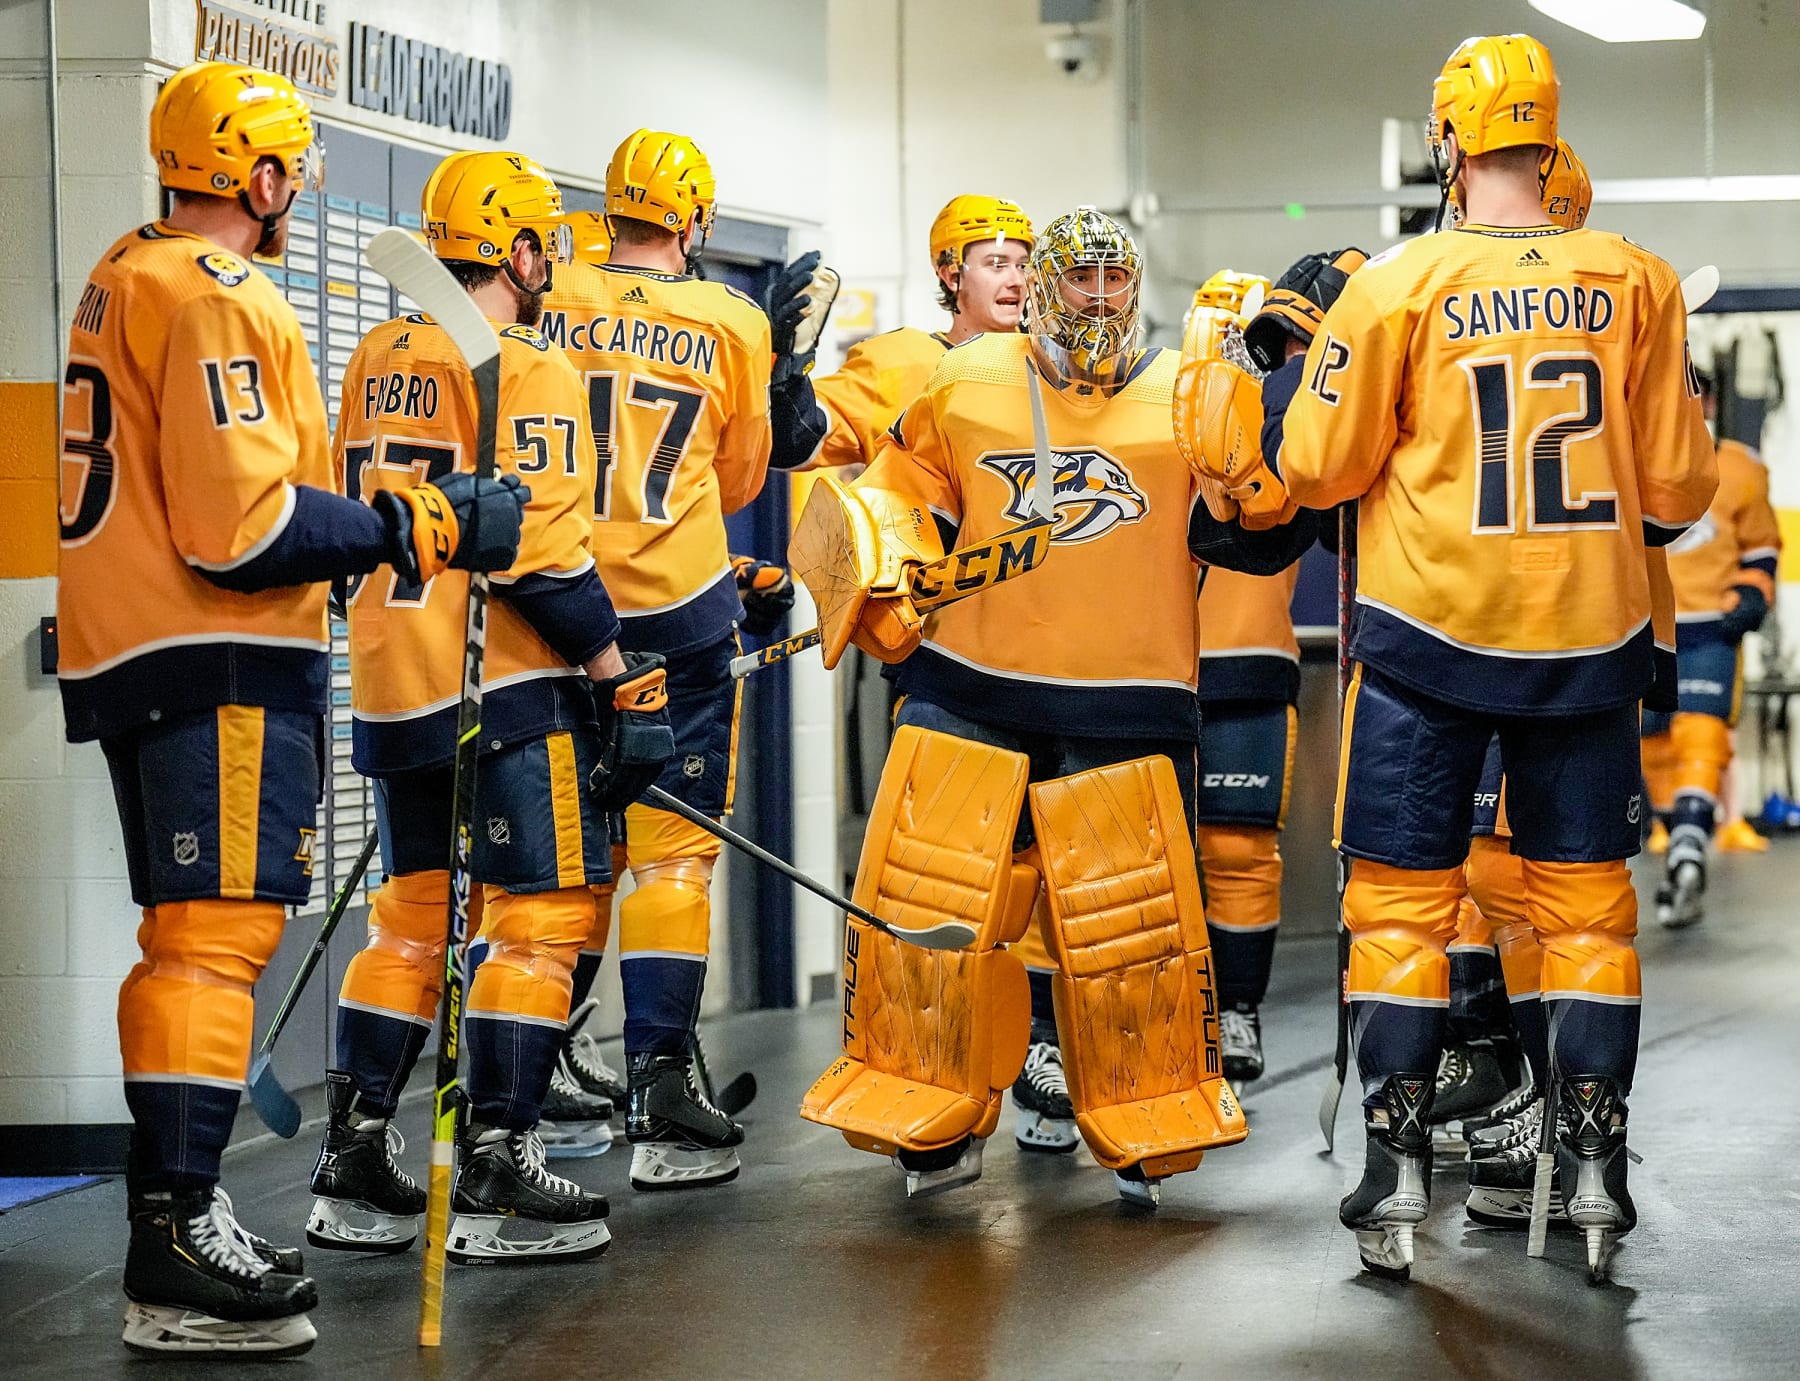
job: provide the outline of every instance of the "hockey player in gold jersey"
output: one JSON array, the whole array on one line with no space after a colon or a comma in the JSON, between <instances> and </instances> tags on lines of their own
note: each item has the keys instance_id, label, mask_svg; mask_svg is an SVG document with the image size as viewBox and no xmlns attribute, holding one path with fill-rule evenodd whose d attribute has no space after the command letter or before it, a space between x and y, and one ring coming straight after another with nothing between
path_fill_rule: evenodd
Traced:
<instances>
[{"instance_id":1,"label":"hockey player in gold jersey","mask_svg":"<svg viewBox=\"0 0 1800 1381\"><path fill-rule=\"evenodd\" d=\"M1539 173L1554 151L1559 90L1548 50L1526 35L1470 39L1447 60L1434 89L1431 137L1447 193L1464 215L1456 230L1403 243L1345 278L1297 265L1321 296L1284 310L1280 282L1265 311L1317 330L1301 361L1288 360L1264 382L1259 420L1271 426L1260 452L1209 446L1206 463L1247 525L1278 523L1293 506L1359 502L1359 578L1337 831L1353 861L1344 914L1353 939L1347 988L1368 1132L1365 1177L1339 1210L1371 1271L1407 1274L1413 1228L1429 1211L1429 1115L1449 989L1445 946L1454 932L1475 787L1489 738L1497 731L1530 915L1543 943L1543 1000L1551 1028L1558 1176L1569 1221L1585 1232L1596 1275L1613 1239L1636 1223L1626 1178L1626 1102L1635 1063L1640 995L1634 894L1624 860L1635 851L1643 806L1636 762L1637 705L1652 681L1651 605L1644 546L1669 542L1704 513L1718 480L1685 347L1685 312L1673 270L1619 236L1551 225L1540 203Z\"/></svg>"},{"instance_id":2,"label":"hockey player in gold jersey","mask_svg":"<svg viewBox=\"0 0 1800 1381\"><path fill-rule=\"evenodd\" d=\"M605 804L585 789L591 774L614 770L624 728L663 699L661 660L620 653L618 618L592 558L595 455L581 382L562 352L533 328L558 257L567 257L560 191L540 166L515 152L477 152L447 157L427 181L421 209L432 250L501 329L496 467L531 485L517 560L491 580L472 874L483 885L485 958L471 978L465 1016L470 1065L447 1250L454 1260L593 1256L607 1246L606 1201L547 1171L537 1125L561 1047L575 957L592 926L592 887L611 878ZM362 581L349 597L354 765L374 780L386 878L371 907L368 944L347 967L338 1003L337 1066L327 1078L330 1117L312 1185L316 1198L307 1234L316 1245L362 1251L400 1251L412 1243L425 1196L394 1162L389 1120L433 1023L443 976L453 764L467 585L459 576L425 580L396 566ZM347 367L334 451L349 490L375 502L413 475L451 473L475 463L474 379L444 332L425 315L390 320L365 336Z\"/></svg>"},{"instance_id":3,"label":"hockey player in gold jersey","mask_svg":"<svg viewBox=\"0 0 1800 1381\"><path fill-rule=\"evenodd\" d=\"M282 253L293 199L323 180L310 107L285 77L218 61L184 68L165 83L151 112L149 146L173 209L111 245L85 285L70 336L62 443L59 679L70 740L101 742L113 781L133 899L143 910L139 959L120 989L118 1015L132 1142L126 1179L131 1238L124 1278L127 1345L155 1352L301 1353L316 1337L306 1314L318 1297L298 1252L247 1233L219 1184L220 1162L242 1094L251 1044L252 987L279 943L286 910L310 896L327 690L326 582L396 563L429 578L452 566L504 568L516 549L521 495L517 483L407 474L374 509L335 493L323 402L298 319L250 256Z\"/></svg>"},{"instance_id":4,"label":"hockey player in gold jersey","mask_svg":"<svg viewBox=\"0 0 1800 1381\"><path fill-rule=\"evenodd\" d=\"M738 695L727 665L738 648L734 625L744 612L722 522L759 493L770 460L770 321L758 304L729 286L701 280L688 270L714 221L713 170L698 146L682 135L642 129L620 143L607 169L606 219L612 242L605 263L563 269L546 303L545 332L565 347L583 383L600 469L595 494L594 557L619 610L622 648L666 657L677 752L658 785L714 818L731 809ZM722 1184L736 1176L742 1129L708 1104L692 1085L688 1049L700 1006L710 942L710 881L720 847L716 838L667 811L636 803L625 812L624 845L636 888L621 905L619 928L633 1185L642 1190ZM576 989L579 1019L611 924L612 893L600 891Z\"/></svg>"},{"instance_id":5,"label":"hockey player in gold jersey","mask_svg":"<svg viewBox=\"0 0 1800 1381\"><path fill-rule=\"evenodd\" d=\"M1768 471L1755 450L1730 439L1718 441L1719 489L1705 517L1667 549L1676 600L1679 704L1673 713L1647 713L1643 723L1643 757L1651 807L1669 831L1664 878L1656 897L1658 921L1668 928L1684 928L1703 920L1707 868L1741 694L1741 639L1761 626L1773 602L1781 541L1779 524L1770 502ZM1699 376L1709 422L1716 414L1716 383L1706 375Z\"/></svg>"},{"instance_id":6,"label":"hockey player in gold jersey","mask_svg":"<svg viewBox=\"0 0 1800 1381\"><path fill-rule=\"evenodd\" d=\"M1016 203L987 195L966 194L955 197L940 210L928 233L931 265L939 286L939 302L952 318L946 331L932 332L906 327L876 335L853 345L836 373L813 380L813 388L823 413L823 438L808 459L813 465L836 467L870 464L878 442L910 402L920 395L946 350L986 332L1017 332L1025 308L1025 268L1035 238L1029 219Z\"/></svg>"},{"instance_id":7,"label":"hockey player in gold jersey","mask_svg":"<svg viewBox=\"0 0 1800 1381\"><path fill-rule=\"evenodd\" d=\"M973 951L942 956L894 943L853 923L846 951L845 1053L807 1094L802 1115L841 1130L853 1145L895 1157L915 1195L976 1179L985 1142L1026 1056L1032 1003L1014 945L1037 916L1057 969L1055 1013L1074 1121L1127 1200L1153 1205L1161 1178L1196 1167L1204 1150L1243 1138L1243 1115L1219 1073L1215 997L1192 843L1196 731L1196 568L1189 549L1196 480L1168 432L1174 357L1138 346L1139 251L1121 225L1089 207L1055 220L1035 242L1029 274L1031 333L990 332L949 352L853 489L819 484L795 534L793 563L819 600L828 658L849 638L889 663L904 697L857 878L857 899L964 916L982 925ZM859 530L898 533L916 555L995 538L1033 519L1054 521L1046 569L918 619L904 596L873 598ZM1132 617L1094 616L1096 597L1113 598L1128 572Z\"/></svg>"}]
</instances>

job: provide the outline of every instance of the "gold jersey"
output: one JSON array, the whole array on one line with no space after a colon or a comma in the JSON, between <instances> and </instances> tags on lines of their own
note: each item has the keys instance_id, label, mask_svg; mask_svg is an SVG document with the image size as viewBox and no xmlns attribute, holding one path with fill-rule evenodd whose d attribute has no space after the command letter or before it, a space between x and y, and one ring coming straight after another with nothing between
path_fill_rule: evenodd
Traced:
<instances>
[{"instance_id":1,"label":"gold jersey","mask_svg":"<svg viewBox=\"0 0 1800 1381\"><path fill-rule=\"evenodd\" d=\"M1212 566L1203 573L1198 603L1199 635L1199 692L1202 702L1245 699L1278 699L1294 703L1299 689L1299 649L1293 626L1291 603L1300 570L1298 561L1276 576L1257 576Z\"/></svg>"},{"instance_id":2,"label":"gold jersey","mask_svg":"<svg viewBox=\"0 0 1800 1381\"><path fill-rule=\"evenodd\" d=\"M1719 488L1704 517L1667 548L1669 573L1674 585L1679 623L1714 621L1738 601L1733 586L1754 586L1772 605L1775 593L1775 577L1781 546L1779 524L1769 499L1769 474L1757 453L1737 441L1722 441L1718 446Z\"/></svg>"},{"instance_id":3,"label":"gold jersey","mask_svg":"<svg viewBox=\"0 0 1800 1381\"><path fill-rule=\"evenodd\" d=\"M1294 500L1317 509L1359 498L1356 656L1420 691L1481 711L1567 714L1639 699L1652 675L1651 605L1644 546L1670 541L1703 515L1718 480L1686 349L1685 313L1676 276L1664 261L1616 235L1590 229L1468 227L1403 243L1353 274L1312 342L1284 426L1276 462Z\"/></svg>"},{"instance_id":4,"label":"gold jersey","mask_svg":"<svg viewBox=\"0 0 1800 1381\"><path fill-rule=\"evenodd\" d=\"M908 327L867 338L851 348L836 373L811 380L816 400L825 410L829 430L811 467L839 467L871 463L879 441L906 407L923 392L932 374L951 344L945 336Z\"/></svg>"},{"instance_id":5,"label":"gold jersey","mask_svg":"<svg viewBox=\"0 0 1800 1381\"><path fill-rule=\"evenodd\" d=\"M1044 567L929 615L921 647L896 670L900 688L978 720L1013 728L1122 738L1191 738L1197 728L1196 568L1187 547L1188 517L1197 491L1190 470L1174 445L1169 420L1177 357L1154 349L1137 360L1128 383L1109 398L1080 398L1043 386L1057 523ZM962 545L981 541L1029 519L1034 457L1028 336L996 333L978 337L947 352L921 396L908 406L859 483L901 491L925 504Z\"/></svg>"},{"instance_id":6,"label":"gold jersey","mask_svg":"<svg viewBox=\"0 0 1800 1381\"><path fill-rule=\"evenodd\" d=\"M515 564L491 577L483 681L483 747L519 741L594 718L585 674L574 660L616 638L618 625L595 576L592 549L595 450L580 382L562 351L527 326L502 325L496 474L515 473L531 489ZM454 568L418 584L384 565L357 583L349 600L354 760L359 771L376 776L448 763L454 756L455 720L461 692L469 576ZM379 489L397 490L475 467L476 404L473 376L448 335L428 317L414 314L376 327L363 338L347 366L333 452L348 493L366 500ZM564 613L575 604L592 627L584 646L553 647L537 612L546 601Z\"/></svg>"},{"instance_id":7,"label":"gold jersey","mask_svg":"<svg viewBox=\"0 0 1800 1381\"><path fill-rule=\"evenodd\" d=\"M558 267L541 324L545 336L565 349L580 378L600 461L594 542L596 561L625 625L624 646L675 655L726 637L742 611L730 565L723 519L751 501L763 486L771 448L768 396L772 358L769 320L755 301L727 285L640 269L579 264Z\"/></svg>"},{"instance_id":8,"label":"gold jersey","mask_svg":"<svg viewBox=\"0 0 1800 1381\"><path fill-rule=\"evenodd\" d=\"M332 489L326 417L317 381L295 313L265 274L199 236L157 221L117 239L92 272L75 310L64 389L58 606L60 678L70 739L107 737L153 719L234 703L323 713L327 687L326 584L315 581L240 594L208 579L241 568L275 543L294 517L297 486Z\"/></svg>"}]
</instances>

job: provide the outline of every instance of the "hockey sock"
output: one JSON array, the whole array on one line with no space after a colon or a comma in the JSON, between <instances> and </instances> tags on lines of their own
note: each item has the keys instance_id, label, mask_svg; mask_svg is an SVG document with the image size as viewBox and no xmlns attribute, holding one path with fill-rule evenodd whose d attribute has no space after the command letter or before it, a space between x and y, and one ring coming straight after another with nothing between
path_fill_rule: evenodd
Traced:
<instances>
[{"instance_id":1,"label":"hockey sock","mask_svg":"<svg viewBox=\"0 0 1800 1381\"><path fill-rule=\"evenodd\" d=\"M1053 996L1054 970L1027 969L1031 1001L1031 1018L1033 1027L1046 1026L1051 1030L1055 1030L1055 1012Z\"/></svg>"},{"instance_id":2,"label":"hockey sock","mask_svg":"<svg viewBox=\"0 0 1800 1381\"><path fill-rule=\"evenodd\" d=\"M336 1067L350 1073L360 1095L362 1108L369 1116L392 1117L401 1093L432 1030L442 989L449 876L447 870L388 876L372 901L366 947L353 957L345 973L337 1008Z\"/></svg>"},{"instance_id":3,"label":"hockey sock","mask_svg":"<svg viewBox=\"0 0 1800 1381\"><path fill-rule=\"evenodd\" d=\"M1625 862L1557 863L1525 860L1527 911L1543 946L1542 998L1554 1068L1560 1071L1610 1077L1629 1090L1635 1069L1641 1002L1641 972L1635 946L1637 900Z\"/></svg>"},{"instance_id":4,"label":"hockey sock","mask_svg":"<svg viewBox=\"0 0 1800 1381\"><path fill-rule=\"evenodd\" d=\"M1366 1107L1379 1107L1388 1074L1437 1069L1449 999L1449 965L1446 952L1465 888L1463 867L1411 871L1356 858L1345 894L1344 913L1352 938L1348 983L1351 1028Z\"/></svg>"},{"instance_id":5,"label":"hockey sock","mask_svg":"<svg viewBox=\"0 0 1800 1381\"><path fill-rule=\"evenodd\" d=\"M1204 877L1206 917L1213 958L1218 1001L1221 1008L1257 1008L1266 994L1278 932L1283 865L1278 845L1279 835L1275 828L1203 824L1197 829L1198 855Z\"/></svg>"},{"instance_id":6,"label":"hockey sock","mask_svg":"<svg viewBox=\"0 0 1800 1381\"><path fill-rule=\"evenodd\" d=\"M669 813L633 805L626 813L629 862L636 888L619 907L620 973L625 1007L624 1048L629 1053L687 1054L701 1003L710 944L710 881L720 845L710 834Z\"/></svg>"}]
</instances>

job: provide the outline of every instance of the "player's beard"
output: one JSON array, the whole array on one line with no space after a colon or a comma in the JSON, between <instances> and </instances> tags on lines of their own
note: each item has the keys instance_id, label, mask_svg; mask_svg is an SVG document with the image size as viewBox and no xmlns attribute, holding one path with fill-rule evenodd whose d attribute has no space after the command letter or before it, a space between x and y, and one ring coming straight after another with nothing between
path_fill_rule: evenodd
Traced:
<instances>
[{"instance_id":1,"label":"player's beard","mask_svg":"<svg viewBox=\"0 0 1800 1381\"><path fill-rule=\"evenodd\" d=\"M255 255L266 258L279 258L284 257L288 242L289 217L284 214L270 229L265 225L264 233L260 235L254 251Z\"/></svg>"},{"instance_id":2,"label":"player's beard","mask_svg":"<svg viewBox=\"0 0 1800 1381\"><path fill-rule=\"evenodd\" d=\"M517 299L516 319L518 324L528 327L536 327L542 317L545 293L522 290L515 285L514 289Z\"/></svg>"}]
</instances>

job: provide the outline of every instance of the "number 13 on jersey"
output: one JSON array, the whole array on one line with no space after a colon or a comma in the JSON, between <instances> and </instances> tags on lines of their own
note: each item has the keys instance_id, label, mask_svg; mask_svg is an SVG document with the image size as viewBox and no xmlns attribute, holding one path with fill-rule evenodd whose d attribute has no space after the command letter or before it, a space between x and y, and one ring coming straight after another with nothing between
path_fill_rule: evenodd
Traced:
<instances>
[{"instance_id":1,"label":"number 13 on jersey","mask_svg":"<svg viewBox=\"0 0 1800 1381\"><path fill-rule=\"evenodd\" d=\"M590 371L584 376L598 461L595 502L597 516L602 520L671 523L668 496L707 398L702 391L662 383L645 376L614 371Z\"/></svg>"}]
</instances>

